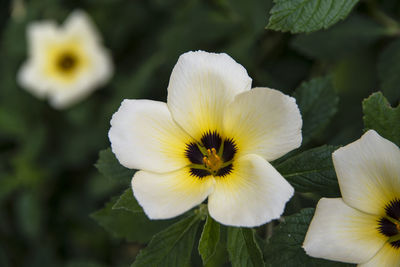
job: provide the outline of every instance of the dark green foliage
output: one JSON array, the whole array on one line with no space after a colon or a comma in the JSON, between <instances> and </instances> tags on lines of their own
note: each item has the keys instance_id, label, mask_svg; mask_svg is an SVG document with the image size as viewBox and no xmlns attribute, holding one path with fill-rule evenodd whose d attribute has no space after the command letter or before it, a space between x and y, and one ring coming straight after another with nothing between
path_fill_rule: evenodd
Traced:
<instances>
[{"instance_id":1,"label":"dark green foliage","mask_svg":"<svg viewBox=\"0 0 400 267\"><path fill-rule=\"evenodd\" d=\"M122 238L128 241L134 241L142 243L146 243L149 242L153 235L160 231L169 225L172 221L164 220L151 221L143 212L133 212L121 209L115 209L113 208L117 200L114 199L106 204L105 208L102 209L91 214L91 217L97 221L102 226L117 238Z\"/></svg>"},{"instance_id":2,"label":"dark green foliage","mask_svg":"<svg viewBox=\"0 0 400 267\"><path fill-rule=\"evenodd\" d=\"M321 146L301 153L284 161L276 166L277 170L288 180L297 192L309 192L314 193L320 196L332 197L336 197L340 196L340 192L333 164L331 155L335 149L335 147L329 146Z\"/></svg>"},{"instance_id":3,"label":"dark green foliage","mask_svg":"<svg viewBox=\"0 0 400 267\"><path fill-rule=\"evenodd\" d=\"M265 246L264 255L266 260L267 266L302 266L307 267L316 266L353 266L353 265L334 262L309 257L303 250L302 245L309 225L314 213L314 208L302 209L299 213L284 218L284 221L279 224L275 229L272 237L268 240L268 244Z\"/></svg>"},{"instance_id":4,"label":"dark green foliage","mask_svg":"<svg viewBox=\"0 0 400 267\"><path fill-rule=\"evenodd\" d=\"M363 101L364 124L366 129L373 129L377 131L381 136L391 141L400 146L400 105L394 108L390 106L390 104L387 100L382 94L383 93L378 92L373 94L368 98Z\"/></svg>"},{"instance_id":5,"label":"dark green foliage","mask_svg":"<svg viewBox=\"0 0 400 267\"><path fill-rule=\"evenodd\" d=\"M113 209L121 209L132 212L136 213L137 212L143 212L143 210L138 203L134 197L132 190L132 189L129 188L124 192L116 202L112 208Z\"/></svg>"},{"instance_id":6,"label":"dark green foliage","mask_svg":"<svg viewBox=\"0 0 400 267\"><path fill-rule=\"evenodd\" d=\"M129 182L132 178L134 173L134 171L126 168L121 165L120 164L113 153L112 152L110 148L100 151L99 155L99 159L95 165L98 170L105 176L110 179L113 179L122 183L129 184Z\"/></svg>"},{"instance_id":7,"label":"dark green foliage","mask_svg":"<svg viewBox=\"0 0 400 267\"><path fill-rule=\"evenodd\" d=\"M247 266L251 267L255 267L264 266L264 262L263 260L262 253L256 241L255 232L253 229L247 228L239 228L229 227L228 230L228 236L227 247L229 254L229 258L231 262L233 267Z\"/></svg>"},{"instance_id":8,"label":"dark green foliage","mask_svg":"<svg viewBox=\"0 0 400 267\"><path fill-rule=\"evenodd\" d=\"M362 15L355 14L344 21L327 30L320 31L309 34L296 35L291 42L291 46L296 50L310 58L317 59L321 59L334 61L340 58L351 54L360 49L364 49L386 34L386 29L370 18Z\"/></svg>"},{"instance_id":9,"label":"dark green foliage","mask_svg":"<svg viewBox=\"0 0 400 267\"><path fill-rule=\"evenodd\" d=\"M400 78L399 74L400 70L400 39L397 39L385 48L381 54L379 60L378 65L378 69L381 89L386 98L392 103L399 103L400 97Z\"/></svg>"},{"instance_id":10,"label":"dark green foliage","mask_svg":"<svg viewBox=\"0 0 400 267\"><path fill-rule=\"evenodd\" d=\"M220 240L220 225L209 216L208 215L200 238L199 245L198 249L203 261L203 264L206 265L206 264L215 253L217 248L217 246Z\"/></svg>"},{"instance_id":11,"label":"dark green foliage","mask_svg":"<svg viewBox=\"0 0 400 267\"><path fill-rule=\"evenodd\" d=\"M327 77L322 78L316 78L308 82L303 82L293 95L295 97L301 113L303 122L302 131L303 139L302 144L303 146L318 135L328 124L330 120L337 111L338 98L335 93L331 79Z\"/></svg>"},{"instance_id":12,"label":"dark green foliage","mask_svg":"<svg viewBox=\"0 0 400 267\"><path fill-rule=\"evenodd\" d=\"M326 29L347 16L358 1L359 0L278 0L274 0L275 5L273 7L270 12L271 15L267 27L269 29L280 31L289 31L293 33L310 32L322 29Z\"/></svg>"},{"instance_id":13,"label":"dark green foliage","mask_svg":"<svg viewBox=\"0 0 400 267\"><path fill-rule=\"evenodd\" d=\"M201 217L197 214L193 214L178 222L159 233L154 236L146 248L141 251L132 265L132 267L138 267L164 266L168 267L179 266L189 266L190 257L194 244L196 235Z\"/></svg>"}]
</instances>

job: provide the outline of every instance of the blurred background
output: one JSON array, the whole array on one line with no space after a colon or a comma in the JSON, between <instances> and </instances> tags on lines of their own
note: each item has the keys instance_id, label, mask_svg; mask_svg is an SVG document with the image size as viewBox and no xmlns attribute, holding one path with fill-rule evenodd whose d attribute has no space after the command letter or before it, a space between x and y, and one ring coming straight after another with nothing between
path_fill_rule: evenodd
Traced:
<instances>
[{"instance_id":1,"label":"blurred background","mask_svg":"<svg viewBox=\"0 0 400 267\"><path fill-rule=\"evenodd\" d=\"M318 76L329 76L339 97L338 111L329 126L307 145L311 147L325 143L337 145L346 144L358 138L363 132L361 100L380 89L378 63L382 53L399 34L386 24L374 10L374 5L391 17L400 17L400 2L396 0L361 1L346 20L329 29L306 35L296 35L265 30L273 0L147 0L81 0L27 0L1 1L0 12L0 242L0 266L126 266L132 262L139 248L138 244L110 235L89 216L104 206L105 201L129 188L129 180L115 181L102 176L95 167L99 151L109 147L107 135L110 119L124 98L143 98L166 101L168 80L172 69L180 54L190 50L202 50L227 53L246 68L253 81L253 87L260 86L274 88L291 95L302 82ZM116 72L109 83L79 103L63 111L55 110L45 101L39 100L16 84L16 73L27 57L26 42L26 25L33 21L49 19L62 23L69 13L76 9L83 9L91 16L103 38L105 46L111 51ZM385 93L392 104L397 103L399 95L395 90Z\"/></svg>"}]
</instances>

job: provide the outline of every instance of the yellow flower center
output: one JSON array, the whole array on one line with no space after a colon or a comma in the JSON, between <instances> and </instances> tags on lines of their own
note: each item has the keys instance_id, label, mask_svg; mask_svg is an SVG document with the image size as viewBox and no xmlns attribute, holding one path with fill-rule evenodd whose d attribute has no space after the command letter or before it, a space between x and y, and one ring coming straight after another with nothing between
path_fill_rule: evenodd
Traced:
<instances>
[{"instance_id":1,"label":"yellow flower center","mask_svg":"<svg viewBox=\"0 0 400 267\"><path fill-rule=\"evenodd\" d=\"M203 157L203 162L208 169L213 173L217 172L221 167L223 163L223 160L219 157L215 148L210 149L207 149L207 155Z\"/></svg>"},{"instance_id":2,"label":"yellow flower center","mask_svg":"<svg viewBox=\"0 0 400 267\"><path fill-rule=\"evenodd\" d=\"M199 142L191 142L186 145L185 155L190 163L190 174L195 177L202 178L211 175L215 177L224 177L232 172L234 165L234 158L237 151L237 147L235 141L231 138L223 138L215 131L206 131Z\"/></svg>"},{"instance_id":3,"label":"yellow flower center","mask_svg":"<svg viewBox=\"0 0 400 267\"><path fill-rule=\"evenodd\" d=\"M44 49L46 63L44 67L44 72L47 77L54 79L66 84L75 82L77 78L83 71L89 67L91 63L87 53L84 49L83 42L82 40L72 38L63 42L50 43L45 46Z\"/></svg>"},{"instance_id":4,"label":"yellow flower center","mask_svg":"<svg viewBox=\"0 0 400 267\"><path fill-rule=\"evenodd\" d=\"M62 72L70 72L74 71L74 67L75 69L79 63L78 57L75 54L68 51L67 51L61 54L60 55L56 62L58 69Z\"/></svg>"}]
</instances>

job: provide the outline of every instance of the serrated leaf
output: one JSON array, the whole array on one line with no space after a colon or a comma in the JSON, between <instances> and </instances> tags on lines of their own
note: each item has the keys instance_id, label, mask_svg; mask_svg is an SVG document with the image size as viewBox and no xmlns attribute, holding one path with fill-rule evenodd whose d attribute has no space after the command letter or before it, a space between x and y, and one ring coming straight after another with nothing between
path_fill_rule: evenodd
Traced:
<instances>
[{"instance_id":1,"label":"serrated leaf","mask_svg":"<svg viewBox=\"0 0 400 267\"><path fill-rule=\"evenodd\" d=\"M112 152L110 148L100 151L99 156L99 158L95 166L103 175L110 179L113 179L121 181L121 183L129 183L132 178L135 171L130 169L128 169L121 165L118 161L115 156Z\"/></svg>"},{"instance_id":2,"label":"serrated leaf","mask_svg":"<svg viewBox=\"0 0 400 267\"><path fill-rule=\"evenodd\" d=\"M386 33L386 29L371 19L360 15L353 15L343 22L339 23L326 31L319 31L314 33L297 35L292 40L291 47L303 54L311 58L320 59L337 60L337 59L350 54L357 50L361 49L368 46Z\"/></svg>"},{"instance_id":3,"label":"serrated leaf","mask_svg":"<svg viewBox=\"0 0 400 267\"><path fill-rule=\"evenodd\" d=\"M378 92L373 94L363 101L362 106L364 115L363 119L364 123L366 129L373 129L377 131L381 136L393 142L398 146L400 146L400 103L396 108L391 107L387 99L383 96L381 92Z\"/></svg>"},{"instance_id":4,"label":"serrated leaf","mask_svg":"<svg viewBox=\"0 0 400 267\"><path fill-rule=\"evenodd\" d=\"M400 38L389 45L382 53L379 58L378 65L378 71L382 93L387 97L390 102L395 103L400 100L400 46Z\"/></svg>"},{"instance_id":5,"label":"serrated leaf","mask_svg":"<svg viewBox=\"0 0 400 267\"><path fill-rule=\"evenodd\" d=\"M286 32L289 31L293 33L310 32L322 29L326 29L347 16L358 1L359 0L274 0L275 5L273 7L270 12L270 18L267 27L269 29Z\"/></svg>"},{"instance_id":6,"label":"serrated leaf","mask_svg":"<svg viewBox=\"0 0 400 267\"><path fill-rule=\"evenodd\" d=\"M299 213L285 217L283 222L282 222L275 228L272 236L265 247L264 253L267 265L272 266L300 266L309 267L316 266L314 267L325 266L352 266L354 265L330 261L309 257L303 250L302 245L310 222L314 213L314 208L302 209Z\"/></svg>"},{"instance_id":7,"label":"serrated leaf","mask_svg":"<svg viewBox=\"0 0 400 267\"><path fill-rule=\"evenodd\" d=\"M91 214L91 217L115 237L137 242L144 243L148 242L152 237L155 234L171 224L174 221L168 220L150 220L144 213L140 212L132 213L132 212L120 209L113 209L113 207L119 198L114 198L109 202L108 202L104 208Z\"/></svg>"},{"instance_id":8,"label":"serrated leaf","mask_svg":"<svg viewBox=\"0 0 400 267\"><path fill-rule=\"evenodd\" d=\"M143 212L143 210L142 208L137 201L134 196L131 188L129 188L121 195L117 201L113 206L112 209L120 209L132 212Z\"/></svg>"},{"instance_id":9,"label":"serrated leaf","mask_svg":"<svg viewBox=\"0 0 400 267\"><path fill-rule=\"evenodd\" d=\"M320 78L315 78L308 82L303 82L296 90L293 96L296 98L296 101L302 115L303 123L302 131L303 139L302 144L303 146L322 131L328 124L330 120L337 111L338 99L333 87L331 79L328 77L324 77Z\"/></svg>"},{"instance_id":10,"label":"serrated leaf","mask_svg":"<svg viewBox=\"0 0 400 267\"><path fill-rule=\"evenodd\" d=\"M182 266L188 266L194 243L197 231L201 218L197 213L183 219L154 236L151 241L145 249L141 250L132 266L133 267L140 267L163 266L167 267Z\"/></svg>"},{"instance_id":11,"label":"serrated leaf","mask_svg":"<svg viewBox=\"0 0 400 267\"><path fill-rule=\"evenodd\" d=\"M275 167L298 192L312 192L322 196L333 197L340 196L340 191L333 164L331 155L335 148L336 147L323 145L323 146L308 150L286 160Z\"/></svg>"},{"instance_id":12,"label":"serrated leaf","mask_svg":"<svg viewBox=\"0 0 400 267\"><path fill-rule=\"evenodd\" d=\"M246 266L250 267L253 266L255 267L264 266L264 262L263 260L262 253L256 241L255 236L254 230L250 228L244 228L228 227L228 236L227 247L229 255L230 260L233 267L237 267Z\"/></svg>"},{"instance_id":13,"label":"serrated leaf","mask_svg":"<svg viewBox=\"0 0 400 267\"><path fill-rule=\"evenodd\" d=\"M199 245L198 249L203 261L203 265L207 265L206 264L215 253L220 237L220 225L209 216L207 216L206 222L204 226L203 231L200 238Z\"/></svg>"}]
</instances>

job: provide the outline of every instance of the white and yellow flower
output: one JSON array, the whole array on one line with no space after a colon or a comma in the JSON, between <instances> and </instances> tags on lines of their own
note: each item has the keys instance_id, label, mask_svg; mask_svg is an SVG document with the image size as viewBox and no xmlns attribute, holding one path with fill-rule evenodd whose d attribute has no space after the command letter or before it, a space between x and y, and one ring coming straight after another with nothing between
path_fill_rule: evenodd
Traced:
<instances>
[{"instance_id":1,"label":"white and yellow flower","mask_svg":"<svg viewBox=\"0 0 400 267\"><path fill-rule=\"evenodd\" d=\"M109 80L113 71L111 59L109 53L102 45L100 36L88 16L82 11L74 11L67 19L63 25L59 26L53 21L32 22L27 29L28 47L28 59L21 68L18 74L18 81L21 86L39 98L48 98L53 107L58 108L64 108L77 102L88 95L94 90Z\"/></svg>"},{"instance_id":2,"label":"white and yellow flower","mask_svg":"<svg viewBox=\"0 0 400 267\"><path fill-rule=\"evenodd\" d=\"M310 256L332 260L359 264L359 266L400 266L400 149L394 144L378 135L375 131L369 130L358 140L333 152L333 160L343 198L332 199L322 198L319 202L307 233L303 246L306 252Z\"/></svg>"},{"instance_id":3,"label":"white and yellow flower","mask_svg":"<svg viewBox=\"0 0 400 267\"><path fill-rule=\"evenodd\" d=\"M280 216L286 203L292 197L294 190L290 185L272 166L269 162L300 146L302 120L294 98L287 96L276 90L265 88L255 88L251 90L251 81L245 69L226 54L217 54L198 51L182 54L172 72L168 88L168 98L167 103L148 100L124 100L119 109L112 117L109 135L113 151L121 164L131 169L141 169L132 178L132 186L135 197L151 219L165 219L179 215L204 201L208 197L208 213L221 224L250 227L263 224Z\"/></svg>"}]
</instances>

